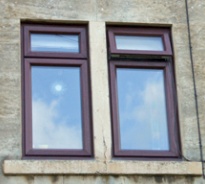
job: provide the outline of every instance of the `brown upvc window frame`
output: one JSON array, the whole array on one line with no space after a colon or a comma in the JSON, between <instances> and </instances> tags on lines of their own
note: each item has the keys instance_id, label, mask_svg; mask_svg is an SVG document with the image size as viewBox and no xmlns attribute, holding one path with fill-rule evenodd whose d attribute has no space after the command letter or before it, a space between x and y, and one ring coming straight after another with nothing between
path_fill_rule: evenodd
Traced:
<instances>
[{"instance_id":1,"label":"brown upvc window frame","mask_svg":"<svg viewBox=\"0 0 205 184\"><path fill-rule=\"evenodd\" d=\"M142 28L124 28L126 27L121 28L111 27L110 29L109 27L108 34L109 44L110 53L115 54L121 54L148 55L161 55L172 56L172 51L171 47L169 29L165 28L148 28L150 29ZM164 49L163 51L139 50L121 50L117 49L115 38L116 35L127 36L150 36L154 36L161 37L163 43Z\"/></svg>"},{"instance_id":2,"label":"brown upvc window frame","mask_svg":"<svg viewBox=\"0 0 205 184\"><path fill-rule=\"evenodd\" d=\"M23 48L22 55L22 66L23 74L22 79L23 83L22 88L23 92L22 96L23 102L23 152L23 158L28 159L60 159L89 158L93 157L92 127L91 106L90 86L89 75L89 69L87 45L87 26L75 26L67 25L69 26L54 25L22 24L22 43ZM80 71L80 86L81 105L82 127L82 149L39 149L33 148L32 143L32 97L31 70L32 66L69 67L79 67ZM62 29L64 33L70 32L74 33L79 32L80 36L79 43L81 49L79 53L64 53L30 52L30 40L28 37L28 30L39 30L43 33L47 33L50 29L54 33L62 33Z\"/></svg>"},{"instance_id":3,"label":"brown upvc window frame","mask_svg":"<svg viewBox=\"0 0 205 184\"><path fill-rule=\"evenodd\" d=\"M109 63L110 96L112 128L113 150L113 157L139 159L155 159L159 160L164 159L180 159L180 151L179 130L178 121L177 98L174 73L174 62L173 62L169 29L151 28L138 28L112 27L108 27L107 30L108 35ZM169 150L152 150L120 149L120 131L119 112L118 101L117 78L117 72L116 74L118 68L141 69L158 69L163 70L164 76L165 99L166 105L167 118L167 122L169 145ZM156 35L161 35L165 34L164 45L167 45L168 50L162 51L155 51L117 50L114 36L115 33L125 35L147 35L149 32L149 36ZM154 32L152 35L152 30Z\"/></svg>"},{"instance_id":4,"label":"brown upvc window frame","mask_svg":"<svg viewBox=\"0 0 205 184\"><path fill-rule=\"evenodd\" d=\"M81 26L73 26L68 28L68 26L64 26L44 25L35 25L29 24L24 26L24 35L23 33L24 41L24 56L31 57L35 57L46 58L50 57L55 58L87 58L87 47L86 34L86 30ZM41 33L46 34L54 34L56 33L61 34L70 35L74 34L79 36L79 53L65 52L44 52L32 51L31 48L31 35L32 33L39 34Z\"/></svg>"}]
</instances>

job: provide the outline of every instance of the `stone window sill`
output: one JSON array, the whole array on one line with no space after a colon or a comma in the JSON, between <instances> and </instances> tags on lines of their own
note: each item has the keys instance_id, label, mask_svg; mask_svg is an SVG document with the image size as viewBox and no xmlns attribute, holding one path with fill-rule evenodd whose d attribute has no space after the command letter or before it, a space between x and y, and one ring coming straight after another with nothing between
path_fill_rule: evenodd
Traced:
<instances>
[{"instance_id":1,"label":"stone window sill","mask_svg":"<svg viewBox=\"0 0 205 184\"><path fill-rule=\"evenodd\" d=\"M59 174L67 175L65 174L72 175L78 174L87 175L85 174L92 175L109 175L107 174L116 175L138 175L136 174L145 175L202 175L202 171L201 162L169 161L111 161L107 162L99 161L93 161L84 160L86 161L78 160L44 160L5 160L3 164L3 170L5 175L34 175L32 174L39 175L45 175L56 174L61 175Z\"/></svg>"}]
</instances>

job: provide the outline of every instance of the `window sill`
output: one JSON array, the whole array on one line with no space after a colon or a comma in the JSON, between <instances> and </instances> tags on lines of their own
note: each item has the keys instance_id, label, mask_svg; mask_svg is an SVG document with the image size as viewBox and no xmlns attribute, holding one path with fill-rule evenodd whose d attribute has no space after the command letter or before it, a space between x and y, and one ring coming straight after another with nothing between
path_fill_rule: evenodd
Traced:
<instances>
[{"instance_id":1,"label":"window sill","mask_svg":"<svg viewBox=\"0 0 205 184\"><path fill-rule=\"evenodd\" d=\"M94 175L106 175L110 174L115 175L131 175L135 174L150 175L202 175L201 162L165 161L108 161L110 162L97 161L67 160L23 160L5 160L3 164L3 170L5 175L25 175L36 174L38 175L63 174L73 175L78 174L87 175L85 174Z\"/></svg>"}]
</instances>

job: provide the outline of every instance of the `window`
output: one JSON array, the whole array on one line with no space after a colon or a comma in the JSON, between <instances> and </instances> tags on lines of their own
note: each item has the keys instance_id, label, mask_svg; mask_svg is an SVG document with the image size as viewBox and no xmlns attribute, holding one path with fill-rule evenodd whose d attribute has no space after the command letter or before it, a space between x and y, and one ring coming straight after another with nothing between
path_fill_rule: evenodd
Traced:
<instances>
[{"instance_id":1,"label":"window","mask_svg":"<svg viewBox=\"0 0 205 184\"><path fill-rule=\"evenodd\" d=\"M179 140L177 111L175 81L174 77L172 53L171 46L169 29L155 28L130 28L108 27L109 61L110 85L111 100L112 120L113 142L113 153L114 157L159 158L178 158L180 145Z\"/></svg>"},{"instance_id":2,"label":"window","mask_svg":"<svg viewBox=\"0 0 205 184\"><path fill-rule=\"evenodd\" d=\"M23 51L23 77L24 83L23 87L24 125L24 150L24 157L49 157L53 158L60 157L89 157L93 155L92 146L91 113L90 100L90 92L88 64L87 45L87 30L86 26L57 26L47 25L25 24L22 25Z\"/></svg>"}]
</instances>

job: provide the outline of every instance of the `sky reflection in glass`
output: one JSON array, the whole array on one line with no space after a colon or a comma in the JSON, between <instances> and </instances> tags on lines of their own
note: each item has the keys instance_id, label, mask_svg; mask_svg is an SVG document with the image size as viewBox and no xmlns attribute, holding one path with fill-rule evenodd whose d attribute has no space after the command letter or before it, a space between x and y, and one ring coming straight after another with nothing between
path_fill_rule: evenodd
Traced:
<instances>
[{"instance_id":1,"label":"sky reflection in glass","mask_svg":"<svg viewBox=\"0 0 205 184\"><path fill-rule=\"evenodd\" d=\"M32 122L33 148L40 149L82 149L82 128L81 105L80 82L80 67L60 67L50 66L52 67L44 66L32 66Z\"/></svg>"},{"instance_id":2,"label":"sky reflection in glass","mask_svg":"<svg viewBox=\"0 0 205 184\"><path fill-rule=\"evenodd\" d=\"M136 50L153 51L163 51L164 49L162 39L162 37L158 36L157 37L151 36L129 36L117 35L116 37L115 35L116 45L117 49L122 50Z\"/></svg>"},{"instance_id":3,"label":"sky reflection in glass","mask_svg":"<svg viewBox=\"0 0 205 184\"><path fill-rule=\"evenodd\" d=\"M167 121L165 95L164 85L163 70L153 69L139 69L117 68L117 83L119 110L120 132L121 149L124 150L169 150L169 146L167 125Z\"/></svg>"},{"instance_id":4,"label":"sky reflection in glass","mask_svg":"<svg viewBox=\"0 0 205 184\"><path fill-rule=\"evenodd\" d=\"M79 53L79 36L77 35L72 35L54 34L37 34L33 33L32 35L31 33L31 49L32 51L45 52L62 52L75 53Z\"/></svg>"}]
</instances>

